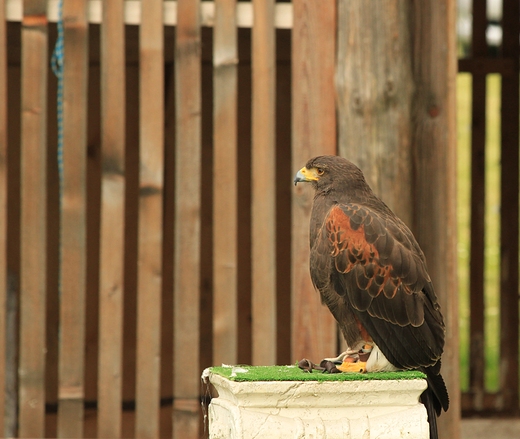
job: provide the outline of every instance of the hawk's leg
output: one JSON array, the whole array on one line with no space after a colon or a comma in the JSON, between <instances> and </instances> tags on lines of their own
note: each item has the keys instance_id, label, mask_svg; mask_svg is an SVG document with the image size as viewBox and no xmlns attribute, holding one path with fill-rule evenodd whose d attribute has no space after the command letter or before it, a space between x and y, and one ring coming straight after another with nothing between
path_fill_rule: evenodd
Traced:
<instances>
[{"instance_id":1,"label":"hawk's leg","mask_svg":"<svg viewBox=\"0 0 520 439\"><path fill-rule=\"evenodd\" d=\"M332 363L340 364L343 362L344 358L353 353L353 351L349 350L343 352L336 357L324 358L324 360L334 362Z\"/></svg>"},{"instance_id":2,"label":"hawk's leg","mask_svg":"<svg viewBox=\"0 0 520 439\"><path fill-rule=\"evenodd\" d=\"M351 372L360 373L365 373L366 371L366 362L358 361L356 362L344 362L340 365L336 366L339 371L344 372L348 372L353 373Z\"/></svg>"},{"instance_id":3,"label":"hawk's leg","mask_svg":"<svg viewBox=\"0 0 520 439\"><path fill-rule=\"evenodd\" d=\"M342 364L337 366L337 369L343 372L370 372L393 371L400 370L388 361L376 344L366 344L362 349L354 353L351 352L342 358Z\"/></svg>"},{"instance_id":4,"label":"hawk's leg","mask_svg":"<svg viewBox=\"0 0 520 439\"><path fill-rule=\"evenodd\" d=\"M337 369L343 372L355 372L362 373L366 372L366 363L372 349L372 345L366 343L362 348L357 350L353 349L348 349L344 352L334 358L328 358L324 359L338 364Z\"/></svg>"}]
</instances>

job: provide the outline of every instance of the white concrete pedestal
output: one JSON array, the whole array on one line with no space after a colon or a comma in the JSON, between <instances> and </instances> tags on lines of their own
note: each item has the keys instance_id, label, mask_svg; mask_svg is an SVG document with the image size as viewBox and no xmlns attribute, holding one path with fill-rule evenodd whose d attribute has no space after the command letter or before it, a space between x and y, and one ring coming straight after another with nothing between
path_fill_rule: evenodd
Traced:
<instances>
[{"instance_id":1,"label":"white concrete pedestal","mask_svg":"<svg viewBox=\"0 0 520 439\"><path fill-rule=\"evenodd\" d=\"M210 372L209 379L218 392L218 398L213 398L208 409L210 439L296 438L301 439L316 439L320 438L335 439L392 439L397 438L420 439L428 439L429 431L425 407L418 400L420 395L427 385L426 381L421 379L405 380L380 380L335 382L295 381L236 382Z\"/></svg>"}]
</instances>

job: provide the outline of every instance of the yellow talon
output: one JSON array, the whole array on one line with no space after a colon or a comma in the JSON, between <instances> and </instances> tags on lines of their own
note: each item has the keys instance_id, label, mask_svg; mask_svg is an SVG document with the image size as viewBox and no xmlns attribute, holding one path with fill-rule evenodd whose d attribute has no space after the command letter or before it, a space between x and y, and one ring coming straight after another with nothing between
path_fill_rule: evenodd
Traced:
<instances>
[{"instance_id":1,"label":"yellow talon","mask_svg":"<svg viewBox=\"0 0 520 439\"><path fill-rule=\"evenodd\" d=\"M358 373L365 373L366 371L366 362L356 361L358 362L344 362L340 365L336 368L343 372Z\"/></svg>"}]
</instances>

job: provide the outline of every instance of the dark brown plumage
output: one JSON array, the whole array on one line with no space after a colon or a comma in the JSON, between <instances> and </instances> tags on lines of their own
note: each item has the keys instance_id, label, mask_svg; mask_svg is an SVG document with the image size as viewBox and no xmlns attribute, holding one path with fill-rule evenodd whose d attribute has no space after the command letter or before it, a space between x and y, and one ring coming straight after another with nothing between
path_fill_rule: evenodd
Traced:
<instances>
[{"instance_id":1,"label":"dark brown plumage","mask_svg":"<svg viewBox=\"0 0 520 439\"><path fill-rule=\"evenodd\" d=\"M311 182L315 192L310 224L310 270L312 281L337 321L350 349L360 350L366 342L376 345L389 362L388 369L419 369L427 375L429 386L421 398L429 410L431 436L436 437L436 416L449 405L448 393L440 373L441 360L444 344L445 329L443 319L433 285L427 271L425 256L408 227L376 196L366 182L360 169L346 159L335 156L321 156L311 159L297 174L295 182Z\"/></svg>"}]
</instances>

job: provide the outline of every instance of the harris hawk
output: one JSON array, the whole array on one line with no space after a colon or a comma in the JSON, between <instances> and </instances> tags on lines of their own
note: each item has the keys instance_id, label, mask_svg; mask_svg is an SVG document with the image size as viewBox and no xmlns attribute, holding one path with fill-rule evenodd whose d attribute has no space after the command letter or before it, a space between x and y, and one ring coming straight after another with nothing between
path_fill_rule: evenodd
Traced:
<instances>
[{"instance_id":1,"label":"harris hawk","mask_svg":"<svg viewBox=\"0 0 520 439\"><path fill-rule=\"evenodd\" d=\"M369 187L361 170L347 159L337 156L321 156L310 159L296 175L294 183L310 182L315 191L310 222L310 272L313 284L338 323L349 349L334 360L342 362L338 369L345 371L376 371L419 370L425 373L429 385L421 396L421 402L426 406L432 439L437 438L436 417L448 409L449 401L447 390L440 372L445 333L445 326L433 285L428 274L425 257L411 231Z\"/></svg>"}]
</instances>

